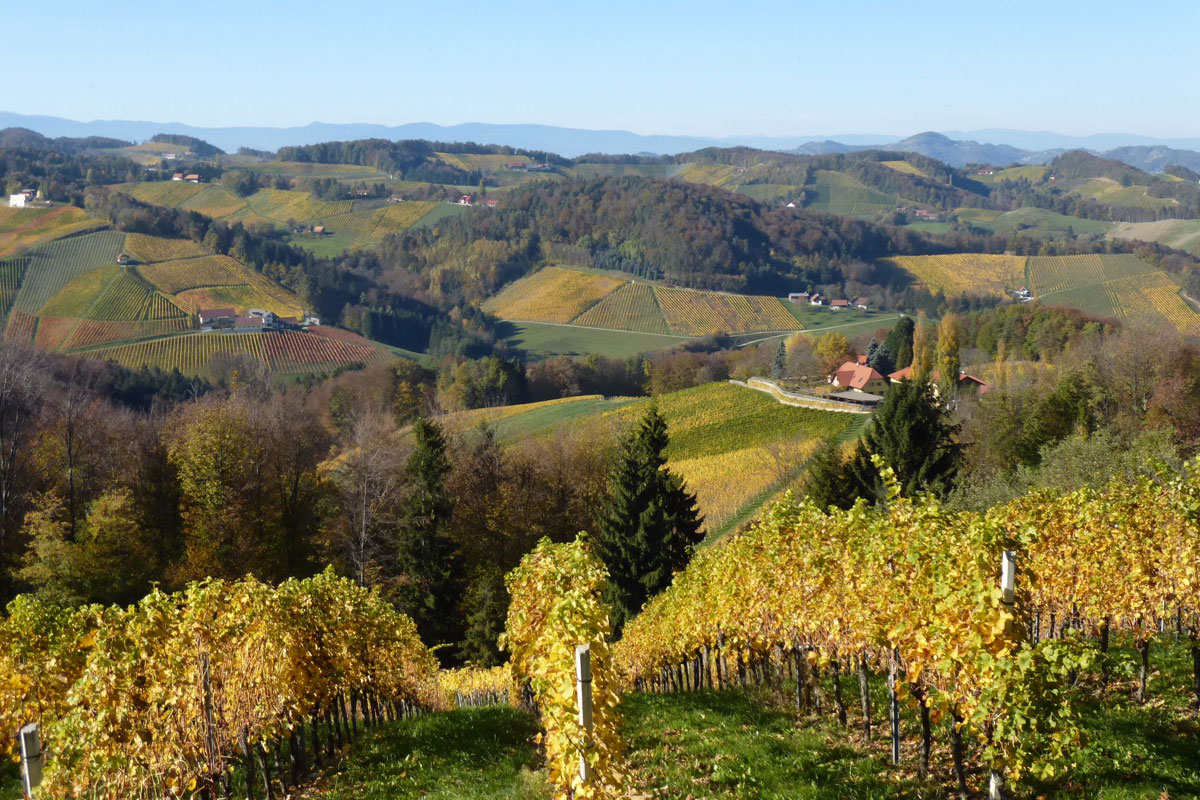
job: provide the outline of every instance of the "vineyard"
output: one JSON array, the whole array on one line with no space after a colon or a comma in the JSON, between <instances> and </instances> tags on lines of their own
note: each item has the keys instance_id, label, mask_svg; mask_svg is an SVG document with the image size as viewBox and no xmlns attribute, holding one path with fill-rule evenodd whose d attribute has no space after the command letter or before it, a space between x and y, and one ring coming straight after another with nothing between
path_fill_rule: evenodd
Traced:
<instances>
[{"instance_id":1,"label":"vineyard","mask_svg":"<svg viewBox=\"0 0 1200 800\"><path fill-rule=\"evenodd\" d=\"M83 349L111 342L135 339L159 337L190 330L191 321L183 315L171 318L166 317L145 321L119 321L79 320L78 323L60 345L63 350Z\"/></svg>"},{"instance_id":2,"label":"vineyard","mask_svg":"<svg viewBox=\"0 0 1200 800\"><path fill-rule=\"evenodd\" d=\"M118 272L105 286L88 311L87 316L99 320L138 320L146 318L150 312L153 300L158 296L149 285L133 272L124 267L118 267ZM183 316L182 312L176 309L176 315Z\"/></svg>"},{"instance_id":3,"label":"vineyard","mask_svg":"<svg viewBox=\"0 0 1200 800\"><path fill-rule=\"evenodd\" d=\"M853 420L849 415L783 405L761 393L728 383L714 383L658 396L654 399L668 427L670 441L666 454L669 467L684 476L690 490L697 493L709 532L718 532L726 522L742 516L791 484L801 473L806 457L822 442L839 435ZM581 397L456 413L446 419L455 430L468 430L486 419L493 428L499 442L508 443L593 424L625 429L641 417L650 401L646 399Z\"/></svg>"},{"instance_id":4,"label":"vineyard","mask_svg":"<svg viewBox=\"0 0 1200 800\"><path fill-rule=\"evenodd\" d=\"M59 348L78 322L77 318L67 318L42 316L37 319L36 335L32 344L40 349L54 350Z\"/></svg>"},{"instance_id":5,"label":"vineyard","mask_svg":"<svg viewBox=\"0 0 1200 800\"><path fill-rule=\"evenodd\" d=\"M26 345L32 345L36 330L38 320L36 316L17 310L12 310L7 321L4 334L5 341Z\"/></svg>"},{"instance_id":6,"label":"vineyard","mask_svg":"<svg viewBox=\"0 0 1200 800\"><path fill-rule=\"evenodd\" d=\"M143 234L132 233L126 235L125 250L141 263L148 264L154 262L175 261L209 255L200 244L189 239L152 236Z\"/></svg>"},{"instance_id":7,"label":"vineyard","mask_svg":"<svg viewBox=\"0 0 1200 800\"><path fill-rule=\"evenodd\" d=\"M895 206L897 197L883 193L864 185L851 176L838 172L817 170L813 186L806 187L808 192L815 198L807 203L806 207L816 210L856 216L873 216L888 211Z\"/></svg>"},{"instance_id":8,"label":"vineyard","mask_svg":"<svg viewBox=\"0 0 1200 800\"><path fill-rule=\"evenodd\" d=\"M200 191L178 205L185 210L194 211L217 219L230 217L247 208L247 201L237 196L223 187L211 184L203 184ZM243 218L243 222L252 222L250 218Z\"/></svg>"},{"instance_id":9,"label":"vineyard","mask_svg":"<svg viewBox=\"0 0 1200 800\"><path fill-rule=\"evenodd\" d=\"M1136 700L1148 701L1153 641L1188 632L1196 657L1196 700L1200 704L1200 604L1195 573L1200 547L1194 533L1200 488L1195 482L1116 481L1103 491L1082 490L1073 494L1037 493L984 513L951 511L926 498L903 499L893 475L881 464L889 491L886 509L825 510L787 500L771 509L748 532L701 551L665 593L653 598L614 649L614 661L627 687L662 692L792 682L797 708L830 712L845 726L849 720L841 676L860 676L864 733L870 738L871 701L865 690L871 673L886 673L891 692L893 764L900 758L900 715L911 714L920 720L919 776L931 772L932 724L949 720L954 775L960 793L967 793L964 739L978 741L977 755L994 788L1011 781L1069 776L1079 736L1077 675L1095 671L1105 680L1110 634L1131 637L1142 658ZM834 696L825 695L818 680L822 671L831 675ZM1015 575L1011 592L1002 586L1001 573ZM1003 550L1016 555L1002 571Z\"/></svg>"},{"instance_id":10,"label":"vineyard","mask_svg":"<svg viewBox=\"0 0 1200 800\"><path fill-rule=\"evenodd\" d=\"M699 336L721 333L733 334L769 330L798 330L802 327L778 298L728 294L655 286L655 294L671 332L692 336Z\"/></svg>"},{"instance_id":11,"label":"vineyard","mask_svg":"<svg viewBox=\"0 0 1200 800\"><path fill-rule=\"evenodd\" d=\"M13 305L14 309L35 314L74 279L90 271L113 266L117 255L123 246L124 234L114 231L103 231L59 240L41 246L28 253L31 259L26 275Z\"/></svg>"},{"instance_id":12,"label":"vineyard","mask_svg":"<svg viewBox=\"0 0 1200 800\"><path fill-rule=\"evenodd\" d=\"M963 253L959 254L920 256L898 256L882 260L912 274L919 283L931 292L940 291L948 297L956 297L960 295L975 295L1008 298L1010 290L1025 286L1026 257L1015 256Z\"/></svg>"},{"instance_id":13,"label":"vineyard","mask_svg":"<svg viewBox=\"0 0 1200 800\"><path fill-rule=\"evenodd\" d=\"M157 181L128 184L120 188L136 199L151 204L165 206L179 207L205 189L206 185L180 181Z\"/></svg>"},{"instance_id":14,"label":"vineyard","mask_svg":"<svg viewBox=\"0 0 1200 800\"><path fill-rule=\"evenodd\" d=\"M379 595L329 571L302 581L290 580L275 588L249 578L234 582L206 579L170 596L157 590L132 607L61 609L23 595L10 605L0 627L0 747L11 750L13 732L27 722L39 722L47 759L39 796L117 798L179 796L227 796L232 769L239 766L248 784L257 770L268 787L273 780L295 785L308 771L309 758L318 763L356 735L360 722L371 724L440 705L435 656L419 641L414 624ZM278 766L281 751L294 766L290 775Z\"/></svg>"},{"instance_id":15,"label":"vineyard","mask_svg":"<svg viewBox=\"0 0 1200 800\"><path fill-rule=\"evenodd\" d=\"M47 241L105 227L105 222L91 218L81 209L74 206L64 206L55 208L37 208L15 209L4 207L0 208L3 214L0 218L0 256Z\"/></svg>"},{"instance_id":16,"label":"vineyard","mask_svg":"<svg viewBox=\"0 0 1200 800\"><path fill-rule=\"evenodd\" d=\"M924 171L907 161L901 160L891 160L879 162L880 164L898 172L924 177L928 177Z\"/></svg>"},{"instance_id":17,"label":"vineyard","mask_svg":"<svg viewBox=\"0 0 1200 800\"><path fill-rule=\"evenodd\" d=\"M211 360L218 356L243 357L259 360L275 372L314 372L356 363L371 363L387 358L386 352L375 346L297 331L255 331L240 333L204 332L86 350L86 355L93 358L114 361L124 366L138 368L144 365L169 370L176 368L188 375L207 375Z\"/></svg>"},{"instance_id":18,"label":"vineyard","mask_svg":"<svg viewBox=\"0 0 1200 800\"><path fill-rule=\"evenodd\" d=\"M0 258L0 329L1 329L23 279L26 270L30 261L29 257L22 256Z\"/></svg>"},{"instance_id":19,"label":"vineyard","mask_svg":"<svg viewBox=\"0 0 1200 800\"><path fill-rule=\"evenodd\" d=\"M1191 308L1180 295L1180 287L1164 272L1132 255L1085 255L1030 258L1029 265L1031 287L1036 297L1044 302L1074 307L1094 315L1114 317L1132 324L1172 328L1186 335L1200 334L1200 315Z\"/></svg>"},{"instance_id":20,"label":"vineyard","mask_svg":"<svg viewBox=\"0 0 1200 800\"><path fill-rule=\"evenodd\" d=\"M244 269L240 263L228 256L222 255L203 255L199 257L173 261L165 261L138 266L137 270L143 277L161 291L171 295L191 289L209 286L221 286L246 282L241 279Z\"/></svg>"},{"instance_id":21,"label":"vineyard","mask_svg":"<svg viewBox=\"0 0 1200 800\"><path fill-rule=\"evenodd\" d=\"M558 267L547 267L509 285L483 304L483 309L504 319L525 322L553 323L642 333L696 336L772 331L798 330L803 327L778 298L672 288L629 281L605 275Z\"/></svg>"},{"instance_id":22,"label":"vineyard","mask_svg":"<svg viewBox=\"0 0 1200 800\"><path fill-rule=\"evenodd\" d=\"M563 323L567 323L622 284L621 279L550 266L542 269L509 285L500 293L483 304L484 310L506 319Z\"/></svg>"},{"instance_id":23,"label":"vineyard","mask_svg":"<svg viewBox=\"0 0 1200 800\"><path fill-rule=\"evenodd\" d=\"M647 284L629 282L608 295L571 321L577 325L652 333L669 333L668 328L657 301L653 287Z\"/></svg>"}]
</instances>

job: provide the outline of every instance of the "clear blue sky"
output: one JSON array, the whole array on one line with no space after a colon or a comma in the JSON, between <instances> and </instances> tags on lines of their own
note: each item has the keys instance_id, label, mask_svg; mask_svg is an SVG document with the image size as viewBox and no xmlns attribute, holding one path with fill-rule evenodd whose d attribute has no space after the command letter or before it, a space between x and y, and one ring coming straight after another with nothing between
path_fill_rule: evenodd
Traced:
<instances>
[{"instance_id":1,"label":"clear blue sky","mask_svg":"<svg viewBox=\"0 0 1200 800\"><path fill-rule=\"evenodd\" d=\"M282 2L252 0L181 3L0 0L10 62L0 83L0 110L82 119L139 119L203 125L293 125L311 122L521 122L693 135L878 133L904 135L926 129L1018 128L1075 134L1114 131L1169 137L1200 135L1200 83L1194 55L1200 35L1200 4L1193 0L1144 3L1049 0L982 3L941 0L725 2L504 2Z\"/></svg>"}]
</instances>

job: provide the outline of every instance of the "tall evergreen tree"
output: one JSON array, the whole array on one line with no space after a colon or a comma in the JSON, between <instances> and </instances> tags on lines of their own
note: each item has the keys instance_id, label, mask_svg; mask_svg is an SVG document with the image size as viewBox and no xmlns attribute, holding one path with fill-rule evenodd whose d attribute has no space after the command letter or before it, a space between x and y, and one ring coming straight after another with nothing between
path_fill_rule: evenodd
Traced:
<instances>
[{"instance_id":1,"label":"tall evergreen tree","mask_svg":"<svg viewBox=\"0 0 1200 800\"><path fill-rule=\"evenodd\" d=\"M611 603L614 634L618 635L627 621L637 614L648 599L668 586L674 574L687 564L694 548L703 538L701 531L702 519L697 509L695 495L688 491L680 478L665 467L665 450L669 441L666 424L656 407L652 406L637 427L622 443L619 459L611 479L611 499L599 515L598 550L609 572L608 599Z\"/></svg>"},{"instance_id":2,"label":"tall evergreen tree","mask_svg":"<svg viewBox=\"0 0 1200 800\"><path fill-rule=\"evenodd\" d=\"M852 481L847 480L847 465L843 463L841 448L836 442L831 440L820 447L813 455L809 464L805 480L805 493L817 506L823 509L833 506L844 509L850 508L858 496Z\"/></svg>"},{"instance_id":3,"label":"tall evergreen tree","mask_svg":"<svg viewBox=\"0 0 1200 800\"><path fill-rule=\"evenodd\" d=\"M423 642L429 646L460 641L461 628L457 614L462 588L461 566L448 530L454 502L446 490L445 482L450 469L444 434L438 424L420 417L413 425L417 445L404 468L409 494L404 504L396 565L399 578L395 593L397 607L412 617Z\"/></svg>"},{"instance_id":4,"label":"tall evergreen tree","mask_svg":"<svg viewBox=\"0 0 1200 800\"><path fill-rule=\"evenodd\" d=\"M879 502L885 497L882 481L871 459L872 455L880 455L895 472L906 497L924 491L945 495L951 488L961 461L961 448L953 439L959 427L951 421L948 410L937 400L928 381L910 379L892 385L858 444L855 454L847 466L847 478L858 495Z\"/></svg>"},{"instance_id":5,"label":"tall evergreen tree","mask_svg":"<svg viewBox=\"0 0 1200 800\"><path fill-rule=\"evenodd\" d=\"M886 377L896 370L896 367L889 350L886 344L877 344L873 338L874 348L869 347L867 357L867 365L874 369Z\"/></svg>"},{"instance_id":6,"label":"tall evergreen tree","mask_svg":"<svg viewBox=\"0 0 1200 800\"><path fill-rule=\"evenodd\" d=\"M773 361L771 371L771 376L773 380L779 380L783 375L786 365L787 353L785 340L781 339L777 348Z\"/></svg>"},{"instance_id":7,"label":"tall evergreen tree","mask_svg":"<svg viewBox=\"0 0 1200 800\"><path fill-rule=\"evenodd\" d=\"M911 366L913 358L913 338L915 325L911 317L905 316L900 319L885 339L884 343L892 357L896 369L901 369Z\"/></svg>"}]
</instances>

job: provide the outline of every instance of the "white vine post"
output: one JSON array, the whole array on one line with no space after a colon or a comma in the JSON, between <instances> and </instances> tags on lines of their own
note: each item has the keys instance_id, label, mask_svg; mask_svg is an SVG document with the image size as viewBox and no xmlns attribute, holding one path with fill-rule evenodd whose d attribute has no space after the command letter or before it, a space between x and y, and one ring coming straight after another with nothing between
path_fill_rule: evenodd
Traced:
<instances>
[{"instance_id":1,"label":"white vine post","mask_svg":"<svg viewBox=\"0 0 1200 800\"><path fill-rule=\"evenodd\" d=\"M35 789L40 785L42 774L42 766L43 756L40 743L39 729L37 723L28 723L20 729L18 735L21 753L23 788L26 796L32 797Z\"/></svg>"},{"instance_id":2,"label":"white vine post","mask_svg":"<svg viewBox=\"0 0 1200 800\"><path fill-rule=\"evenodd\" d=\"M1001 603L1010 608L1015 604L1015 589L1016 555L1015 551L1005 550L1002 556L1001 585ZM989 800L1005 800L1006 796L1003 774L999 771L992 769L989 775Z\"/></svg>"},{"instance_id":3,"label":"white vine post","mask_svg":"<svg viewBox=\"0 0 1200 800\"><path fill-rule=\"evenodd\" d=\"M1016 555L1015 551L1004 551L1002 559L1001 587L1002 593L1002 602L1007 605L1012 605L1015 601L1015 585Z\"/></svg>"},{"instance_id":4,"label":"white vine post","mask_svg":"<svg viewBox=\"0 0 1200 800\"><path fill-rule=\"evenodd\" d=\"M576 688L578 715L578 723L584 731L584 741L580 751L579 775L582 782L589 783L592 777L592 771L586 759L586 754L590 744L593 721L592 675L590 661L590 644L582 644L575 648Z\"/></svg>"}]
</instances>

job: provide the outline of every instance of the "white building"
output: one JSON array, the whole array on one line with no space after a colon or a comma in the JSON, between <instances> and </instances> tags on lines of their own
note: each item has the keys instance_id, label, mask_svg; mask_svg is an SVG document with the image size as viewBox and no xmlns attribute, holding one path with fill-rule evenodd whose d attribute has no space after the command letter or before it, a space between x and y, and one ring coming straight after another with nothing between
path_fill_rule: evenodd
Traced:
<instances>
[{"instance_id":1,"label":"white building","mask_svg":"<svg viewBox=\"0 0 1200 800\"><path fill-rule=\"evenodd\" d=\"M9 207L22 208L26 206L27 195L21 193L9 195Z\"/></svg>"}]
</instances>

